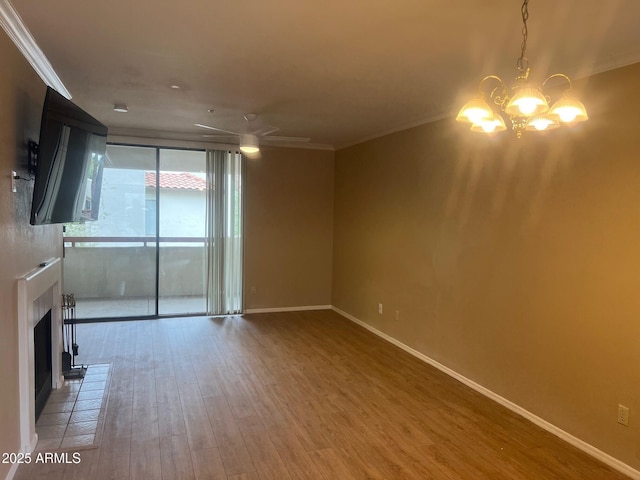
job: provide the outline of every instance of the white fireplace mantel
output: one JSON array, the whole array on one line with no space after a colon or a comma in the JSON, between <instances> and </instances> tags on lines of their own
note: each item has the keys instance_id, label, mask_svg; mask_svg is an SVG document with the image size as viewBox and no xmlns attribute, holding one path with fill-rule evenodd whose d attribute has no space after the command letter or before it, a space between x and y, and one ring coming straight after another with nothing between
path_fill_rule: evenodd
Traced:
<instances>
[{"instance_id":1,"label":"white fireplace mantel","mask_svg":"<svg viewBox=\"0 0 640 480\"><path fill-rule=\"evenodd\" d=\"M23 453L32 452L36 445L38 437L35 431L35 397L34 348L34 327L44 313L39 310L51 308L52 356L52 388L56 389L61 387L64 381L61 368L62 336L61 290L62 276L62 262L60 258L54 258L45 262L35 269L17 279L18 309L19 374L19 392L20 446Z\"/></svg>"}]
</instances>

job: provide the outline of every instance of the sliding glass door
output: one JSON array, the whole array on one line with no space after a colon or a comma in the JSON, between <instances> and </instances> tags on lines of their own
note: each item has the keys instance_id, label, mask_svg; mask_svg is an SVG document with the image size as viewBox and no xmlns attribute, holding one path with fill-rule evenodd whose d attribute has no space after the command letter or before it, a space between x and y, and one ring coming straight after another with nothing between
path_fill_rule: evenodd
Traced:
<instances>
[{"instance_id":1,"label":"sliding glass door","mask_svg":"<svg viewBox=\"0 0 640 480\"><path fill-rule=\"evenodd\" d=\"M194 314L206 312L206 252L205 247L206 223L206 153L202 151L193 151L162 149L159 152L159 182L154 178L154 186L159 184L157 191L159 247L159 296L158 310L159 315L180 314ZM155 198L149 198L149 210L154 212Z\"/></svg>"},{"instance_id":2,"label":"sliding glass door","mask_svg":"<svg viewBox=\"0 0 640 480\"><path fill-rule=\"evenodd\" d=\"M64 291L75 295L77 306L76 314L78 318L135 317L156 315L157 271L157 245L155 234L148 231L148 172L155 172L157 161L156 148L133 147L109 145L102 180L98 221L65 225Z\"/></svg>"},{"instance_id":3,"label":"sliding glass door","mask_svg":"<svg viewBox=\"0 0 640 480\"><path fill-rule=\"evenodd\" d=\"M64 291L75 295L77 307L76 314L79 319L152 317L163 315L230 314L242 311L242 157L236 153L225 151L206 151L115 145L108 145L100 196L91 200L100 202L98 220L93 222L66 224L65 228Z\"/></svg>"}]
</instances>

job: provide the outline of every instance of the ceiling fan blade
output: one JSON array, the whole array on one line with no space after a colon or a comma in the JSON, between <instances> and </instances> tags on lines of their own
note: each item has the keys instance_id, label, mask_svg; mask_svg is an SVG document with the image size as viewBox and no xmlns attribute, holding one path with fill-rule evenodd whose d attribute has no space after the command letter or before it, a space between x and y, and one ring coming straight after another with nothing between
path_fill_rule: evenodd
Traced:
<instances>
[{"instance_id":1,"label":"ceiling fan blade","mask_svg":"<svg viewBox=\"0 0 640 480\"><path fill-rule=\"evenodd\" d=\"M265 125L261 127L248 133L261 137L263 137L275 132L279 130L279 127L277 127L270 125Z\"/></svg>"},{"instance_id":2,"label":"ceiling fan blade","mask_svg":"<svg viewBox=\"0 0 640 480\"><path fill-rule=\"evenodd\" d=\"M200 137L212 139L228 141L230 143L238 143L238 136L234 135L216 134L204 134Z\"/></svg>"},{"instance_id":3,"label":"ceiling fan blade","mask_svg":"<svg viewBox=\"0 0 640 480\"><path fill-rule=\"evenodd\" d=\"M263 137L265 141L284 142L298 142L303 143L308 142L312 139L305 137L298 137L276 136L266 136L268 137Z\"/></svg>"},{"instance_id":4,"label":"ceiling fan blade","mask_svg":"<svg viewBox=\"0 0 640 480\"><path fill-rule=\"evenodd\" d=\"M232 135L231 141L236 144L239 140L242 144L242 136L252 136L260 138L260 142L265 141L265 143L303 143L310 142L311 138L301 137L294 137L271 135L281 129L275 126L266 124L261 121L256 114L244 114L244 119L246 124L237 131L233 131L220 128L205 124L197 123L193 125L206 129L222 133L218 134L202 135L205 138L210 138L218 140L229 139L228 135ZM256 142L258 139L254 139Z\"/></svg>"},{"instance_id":5,"label":"ceiling fan blade","mask_svg":"<svg viewBox=\"0 0 640 480\"><path fill-rule=\"evenodd\" d=\"M222 132L234 135L239 135L239 133L237 132L227 130L207 125L196 123L197 124L193 124L198 127Z\"/></svg>"}]
</instances>

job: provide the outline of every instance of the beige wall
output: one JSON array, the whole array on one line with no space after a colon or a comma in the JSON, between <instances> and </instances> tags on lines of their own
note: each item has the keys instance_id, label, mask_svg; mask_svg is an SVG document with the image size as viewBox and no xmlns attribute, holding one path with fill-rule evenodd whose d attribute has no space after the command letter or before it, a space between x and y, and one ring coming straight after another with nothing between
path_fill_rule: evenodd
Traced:
<instances>
[{"instance_id":1,"label":"beige wall","mask_svg":"<svg viewBox=\"0 0 640 480\"><path fill-rule=\"evenodd\" d=\"M41 112L46 88L3 31L0 31L0 57L2 61L2 74L0 78L0 330L0 446L0 452L17 452L20 446L18 420L18 374L16 278L26 273L48 258L61 255L61 228L48 226L33 227L29 225L32 187L32 182L18 181L18 193L11 193L11 169L25 176L26 154L26 145L28 138L38 139ZM5 478L10 465L0 464L0 478Z\"/></svg>"},{"instance_id":2,"label":"beige wall","mask_svg":"<svg viewBox=\"0 0 640 480\"><path fill-rule=\"evenodd\" d=\"M588 85L580 84L592 120L577 128L538 136L531 134L519 141L509 134L491 139L471 134L452 120L436 122L336 152L333 297L332 304L626 463L640 470L640 199L640 98L637 94L640 64L591 77ZM632 408L629 428L616 423L618 402ZM383 303L384 315L377 315L377 303Z\"/></svg>"},{"instance_id":3,"label":"beige wall","mask_svg":"<svg viewBox=\"0 0 640 480\"><path fill-rule=\"evenodd\" d=\"M334 156L334 152L295 149L263 148L261 158L247 161L246 177L245 242L245 309L331 305Z\"/></svg>"}]
</instances>

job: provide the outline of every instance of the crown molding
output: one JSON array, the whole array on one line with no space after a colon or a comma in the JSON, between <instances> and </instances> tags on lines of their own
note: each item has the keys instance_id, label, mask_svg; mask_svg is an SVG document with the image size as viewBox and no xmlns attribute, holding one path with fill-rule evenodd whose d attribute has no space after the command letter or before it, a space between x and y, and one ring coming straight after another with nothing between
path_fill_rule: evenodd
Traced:
<instances>
[{"instance_id":1,"label":"crown molding","mask_svg":"<svg viewBox=\"0 0 640 480\"><path fill-rule=\"evenodd\" d=\"M0 24L4 30L46 85L51 87L68 99L71 99L71 95L58 76L15 9L9 0L0 0Z\"/></svg>"},{"instance_id":2,"label":"crown molding","mask_svg":"<svg viewBox=\"0 0 640 480\"><path fill-rule=\"evenodd\" d=\"M434 113L425 115L411 121L392 128L377 132L361 138L359 139L336 145L336 150L341 150L389 135L423 125L445 119L451 117L451 113L436 112L438 113Z\"/></svg>"},{"instance_id":3,"label":"crown molding","mask_svg":"<svg viewBox=\"0 0 640 480\"><path fill-rule=\"evenodd\" d=\"M634 50L617 54L612 54L605 58L600 60L585 68L581 68L570 77L573 79L579 79L602 73L620 68L640 62L640 50L636 49Z\"/></svg>"}]
</instances>

